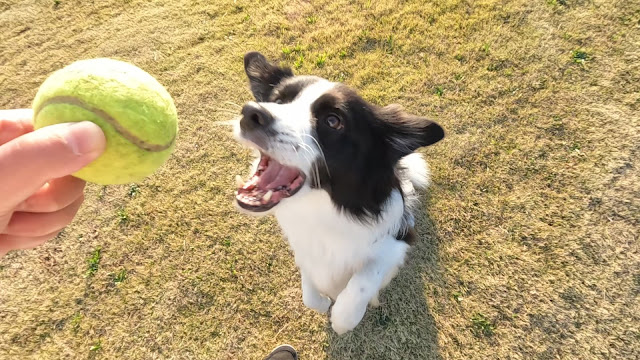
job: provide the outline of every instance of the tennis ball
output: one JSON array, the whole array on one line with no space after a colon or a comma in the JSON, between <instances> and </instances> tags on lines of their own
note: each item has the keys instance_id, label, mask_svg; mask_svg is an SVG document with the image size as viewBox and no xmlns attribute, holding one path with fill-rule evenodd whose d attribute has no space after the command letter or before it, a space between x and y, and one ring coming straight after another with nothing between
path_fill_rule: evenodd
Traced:
<instances>
[{"instance_id":1,"label":"tennis ball","mask_svg":"<svg viewBox=\"0 0 640 360\"><path fill-rule=\"evenodd\" d=\"M98 125L104 133L107 142L105 151L100 157L73 175L87 181L103 185L136 182L151 174L165 162L173 151L177 134L177 112L171 96L159 82L145 71L131 64L113 59L100 58L78 61L55 72L45 80L39 89L33 101L34 116L33 120L35 129L59 123L91 121Z\"/></svg>"}]
</instances>

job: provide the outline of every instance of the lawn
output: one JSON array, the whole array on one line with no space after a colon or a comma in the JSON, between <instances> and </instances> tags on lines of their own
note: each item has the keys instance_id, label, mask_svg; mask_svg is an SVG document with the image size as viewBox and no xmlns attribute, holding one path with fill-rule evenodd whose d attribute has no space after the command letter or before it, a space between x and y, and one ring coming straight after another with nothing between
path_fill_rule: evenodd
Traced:
<instances>
[{"instance_id":1,"label":"lawn","mask_svg":"<svg viewBox=\"0 0 640 360\"><path fill-rule=\"evenodd\" d=\"M99 359L259 359L281 342L298 347L302 359L636 359L640 357L640 1L571 0L285 1L0 0L0 108L29 107L39 85L53 71L80 58L111 57L132 62L156 76L175 98L180 118L180 132L175 153L162 169L139 184L106 187L88 185L85 205L72 225L57 238L37 250L12 253L0 261L0 359L94 358ZM237 116L240 105L251 99L243 70L242 55L255 49L298 73L318 75L350 85L375 104L400 103L411 112L429 116L446 128L446 139L423 151L433 171L433 185L424 195L424 207L418 219L419 240L399 276L381 296L382 307L369 311L356 330L338 338L324 317L302 306L299 274L274 218L253 219L237 213L232 206L234 174L246 174L251 154L234 142L228 127L220 124Z\"/></svg>"}]
</instances>

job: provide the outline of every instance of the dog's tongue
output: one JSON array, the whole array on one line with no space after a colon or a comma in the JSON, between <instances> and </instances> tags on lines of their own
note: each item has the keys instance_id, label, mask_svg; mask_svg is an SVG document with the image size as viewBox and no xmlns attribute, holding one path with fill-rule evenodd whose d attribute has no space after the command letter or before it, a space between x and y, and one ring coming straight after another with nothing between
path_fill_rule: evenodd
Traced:
<instances>
[{"instance_id":1,"label":"dog's tongue","mask_svg":"<svg viewBox=\"0 0 640 360\"><path fill-rule=\"evenodd\" d=\"M287 167L279 163L272 159L270 159L267 169L261 174L258 183L258 187L265 189L275 189L280 186L287 186L293 182L299 175L299 171L294 168Z\"/></svg>"}]
</instances>

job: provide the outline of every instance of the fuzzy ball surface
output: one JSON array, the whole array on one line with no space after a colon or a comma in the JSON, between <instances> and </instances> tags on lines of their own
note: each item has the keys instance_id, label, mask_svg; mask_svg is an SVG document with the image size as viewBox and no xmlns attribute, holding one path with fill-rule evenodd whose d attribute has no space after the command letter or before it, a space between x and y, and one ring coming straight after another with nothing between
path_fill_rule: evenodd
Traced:
<instances>
[{"instance_id":1,"label":"fuzzy ball surface","mask_svg":"<svg viewBox=\"0 0 640 360\"><path fill-rule=\"evenodd\" d=\"M177 111L172 98L165 88L152 76L143 70L129 63L112 59L100 58L78 61L55 72L45 80L39 89L33 102L34 120L34 128L38 129L53 124L84 121L91 121L98 125L104 133L107 141L105 152L97 159L73 175L90 182L104 185L138 182L158 169L169 157L174 149L178 128Z\"/></svg>"}]
</instances>

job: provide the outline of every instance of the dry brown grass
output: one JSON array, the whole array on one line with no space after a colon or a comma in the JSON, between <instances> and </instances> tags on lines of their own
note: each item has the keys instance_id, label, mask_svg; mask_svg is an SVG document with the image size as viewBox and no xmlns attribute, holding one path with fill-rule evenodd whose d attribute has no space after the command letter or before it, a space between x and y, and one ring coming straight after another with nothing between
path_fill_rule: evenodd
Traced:
<instances>
[{"instance_id":1,"label":"dry brown grass","mask_svg":"<svg viewBox=\"0 0 640 360\"><path fill-rule=\"evenodd\" d=\"M640 10L638 1L571 0L317 1L151 1L5 0L0 2L0 108L27 107L46 74L78 58L105 56L131 61L155 75L175 97L181 118L181 132L175 156L156 174L137 186L88 187L86 205L75 222L57 239L35 251L15 253L0 261L0 358L163 358L258 359L283 341L299 348L303 359L583 359L640 357L640 255L638 231L640 224ZM338 338L328 329L326 318L302 307L298 273L273 219L254 220L237 214L231 207L233 175L245 171L249 157L216 122L229 119L237 109L225 101L241 104L250 98L242 70L242 54L255 49L306 72L346 82L375 103L399 102L414 112L433 115L447 130L447 140L425 151L435 176L418 228L422 238L399 277L382 296L383 307L368 312L363 323L351 334ZM96 272L88 277L88 260L99 246L102 254ZM125 281L113 280L125 269Z\"/></svg>"}]
</instances>

